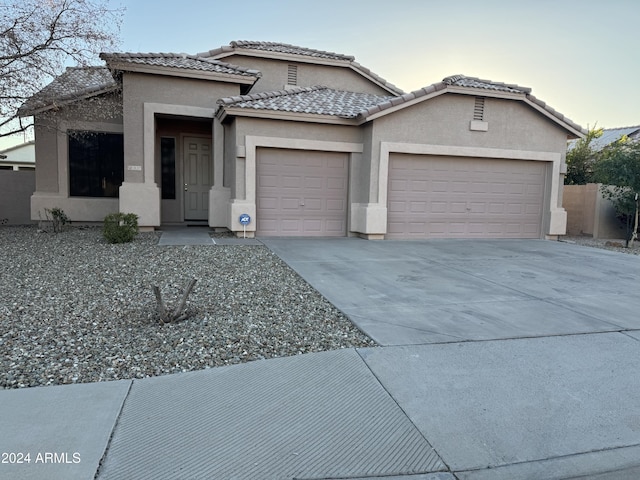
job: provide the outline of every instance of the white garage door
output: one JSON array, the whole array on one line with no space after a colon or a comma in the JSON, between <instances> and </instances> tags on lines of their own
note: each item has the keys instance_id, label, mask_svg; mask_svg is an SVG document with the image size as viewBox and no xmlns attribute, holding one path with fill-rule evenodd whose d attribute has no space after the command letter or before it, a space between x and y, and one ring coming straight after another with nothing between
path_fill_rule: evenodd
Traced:
<instances>
[{"instance_id":1,"label":"white garage door","mask_svg":"<svg viewBox=\"0 0 640 480\"><path fill-rule=\"evenodd\" d=\"M388 238L540 238L544 200L546 162L530 161L395 154L390 156L388 192Z\"/></svg>"},{"instance_id":2,"label":"white garage door","mask_svg":"<svg viewBox=\"0 0 640 480\"><path fill-rule=\"evenodd\" d=\"M348 154L342 153L294 150L269 149L258 149L257 158L257 234L266 236L346 236L348 181Z\"/></svg>"}]
</instances>

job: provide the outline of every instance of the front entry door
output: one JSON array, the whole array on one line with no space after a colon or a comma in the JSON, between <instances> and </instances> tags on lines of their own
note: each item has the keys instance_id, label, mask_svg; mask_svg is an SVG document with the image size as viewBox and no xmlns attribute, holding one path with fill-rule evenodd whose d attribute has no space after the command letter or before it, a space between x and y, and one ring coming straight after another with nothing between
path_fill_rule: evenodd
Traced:
<instances>
[{"instance_id":1,"label":"front entry door","mask_svg":"<svg viewBox=\"0 0 640 480\"><path fill-rule=\"evenodd\" d=\"M184 185L184 214L185 220L208 220L209 191L211 186L211 140L207 138L189 137L185 137L183 145Z\"/></svg>"}]
</instances>

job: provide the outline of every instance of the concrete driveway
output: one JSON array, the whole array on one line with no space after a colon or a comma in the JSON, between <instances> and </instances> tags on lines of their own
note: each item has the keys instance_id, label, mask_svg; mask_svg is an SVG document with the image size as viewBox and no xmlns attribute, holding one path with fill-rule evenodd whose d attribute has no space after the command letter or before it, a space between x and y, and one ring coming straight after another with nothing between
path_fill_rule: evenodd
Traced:
<instances>
[{"instance_id":1,"label":"concrete driveway","mask_svg":"<svg viewBox=\"0 0 640 480\"><path fill-rule=\"evenodd\" d=\"M566 243L537 240L503 240L477 241L455 240L404 242L385 241L378 242L347 238L335 239L283 239L262 239L265 244L381 345L404 345L563 335L640 329L640 258Z\"/></svg>"},{"instance_id":2,"label":"concrete driveway","mask_svg":"<svg viewBox=\"0 0 640 480\"><path fill-rule=\"evenodd\" d=\"M568 478L640 479L640 257L552 241L504 240L480 241L455 240L404 242L377 242L354 239L263 239L263 242L385 348L358 350L365 363L458 479Z\"/></svg>"}]
</instances>

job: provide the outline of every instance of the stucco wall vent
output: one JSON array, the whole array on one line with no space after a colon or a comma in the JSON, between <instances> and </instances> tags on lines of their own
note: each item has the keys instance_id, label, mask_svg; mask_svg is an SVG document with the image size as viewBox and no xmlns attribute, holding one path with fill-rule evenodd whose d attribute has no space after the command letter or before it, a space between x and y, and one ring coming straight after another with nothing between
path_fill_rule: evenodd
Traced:
<instances>
[{"instance_id":1,"label":"stucco wall vent","mask_svg":"<svg viewBox=\"0 0 640 480\"><path fill-rule=\"evenodd\" d=\"M475 131L488 131L488 122L484 121L485 101L485 97L475 97L475 100L473 112L473 119L470 123L470 130Z\"/></svg>"},{"instance_id":2,"label":"stucco wall vent","mask_svg":"<svg viewBox=\"0 0 640 480\"><path fill-rule=\"evenodd\" d=\"M484 119L484 112L485 98L483 97L475 97L474 111L473 118L475 120L483 121Z\"/></svg>"},{"instance_id":3,"label":"stucco wall vent","mask_svg":"<svg viewBox=\"0 0 640 480\"><path fill-rule=\"evenodd\" d=\"M295 65L288 65L287 81L287 85L293 86L297 85L297 66Z\"/></svg>"}]
</instances>

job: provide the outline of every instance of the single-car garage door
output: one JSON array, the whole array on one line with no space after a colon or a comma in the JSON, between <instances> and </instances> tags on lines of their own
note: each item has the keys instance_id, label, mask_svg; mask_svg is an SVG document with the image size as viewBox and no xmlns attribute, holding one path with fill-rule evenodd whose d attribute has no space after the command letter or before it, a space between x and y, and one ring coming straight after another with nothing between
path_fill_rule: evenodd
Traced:
<instances>
[{"instance_id":1,"label":"single-car garage door","mask_svg":"<svg viewBox=\"0 0 640 480\"><path fill-rule=\"evenodd\" d=\"M265 236L345 236L347 220L348 171L349 157L346 153L275 149L265 148L257 151L257 234Z\"/></svg>"},{"instance_id":2,"label":"single-car garage door","mask_svg":"<svg viewBox=\"0 0 640 480\"><path fill-rule=\"evenodd\" d=\"M544 200L546 163L533 161L398 154L391 154L389 164L388 203L388 227L387 238L540 238Z\"/></svg>"}]
</instances>

